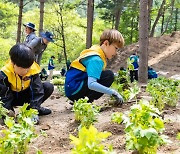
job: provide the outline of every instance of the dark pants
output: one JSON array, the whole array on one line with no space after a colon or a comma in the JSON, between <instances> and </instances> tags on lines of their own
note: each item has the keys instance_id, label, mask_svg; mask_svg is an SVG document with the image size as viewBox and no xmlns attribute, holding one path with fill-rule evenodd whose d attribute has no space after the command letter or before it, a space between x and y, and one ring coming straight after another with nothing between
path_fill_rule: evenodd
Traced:
<instances>
[{"instance_id":1,"label":"dark pants","mask_svg":"<svg viewBox=\"0 0 180 154\"><path fill-rule=\"evenodd\" d=\"M25 102L26 103L30 103L31 95L30 95L31 93L30 88L29 88L25 90L17 93L14 93L15 96L13 97L15 98L12 105L15 106L23 106ZM44 91L44 95L43 100L42 102L38 102L40 103L35 105L39 106L48 98L49 98L52 93L54 89L54 87L51 83L47 82L41 84L43 84Z\"/></svg>"},{"instance_id":2,"label":"dark pants","mask_svg":"<svg viewBox=\"0 0 180 154\"><path fill-rule=\"evenodd\" d=\"M88 97L89 99L88 103L89 102L93 102L93 101L98 99L105 93L100 93L89 89L88 86L88 81L86 81L89 79L84 80L84 83L81 90L76 94L72 96L69 97L70 100L75 101L75 100L77 101L78 99ZM104 71L102 71L100 79L96 81L102 85L107 86L105 87L110 87L112 84L114 80L114 73L112 71L108 70Z\"/></svg>"},{"instance_id":3,"label":"dark pants","mask_svg":"<svg viewBox=\"0 0 180 154\"><path fill-rule=\"evenodd\" d=\"M138 70L132 70L134 71L130 71L130 79L132 83L134 80L138 81Z\"/></svg>"}]
</instances>

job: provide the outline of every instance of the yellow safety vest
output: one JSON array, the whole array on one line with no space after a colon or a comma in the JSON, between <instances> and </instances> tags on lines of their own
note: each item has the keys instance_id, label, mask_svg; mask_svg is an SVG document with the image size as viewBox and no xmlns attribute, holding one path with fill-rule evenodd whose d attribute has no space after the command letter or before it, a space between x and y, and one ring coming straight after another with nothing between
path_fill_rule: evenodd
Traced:
<instances>
[{"instance_id":1,"label":"yellow safety vest","mask_svg":"<svg viewBox=\"0 0 180 154\"><path fill-rule=\"evenodd\" d=\"M1 69L6 75L8 79L8 81L11 85L11 90L18 92L19 92L26 89L30 86L30 81L31 81L29 77L32 75L34 75L40 73L40 67L35 61L32 65L30 69L26 75L22 77L22 80L14 71L14 70L12 62L9 60L7 64Z\"/></svg>"},{"instance_id":2,"label":"yellow safety vest","mask_svg":"<svg viewBox=\"0 0 180 154\"><path fill-rule=\"evenodd\" d=\"M80 61L82 59L89 56L96 55L97 55L103 60L104 64L103 69L105 69L107 64L105 55L103 51L100 47L101 46L95 45L90 48L85 50L84 50L81 52L79 57L71 63L71 67L78 69L84 72L86 72L86 68L84 67Z\"/></svg>"}]
</instances>

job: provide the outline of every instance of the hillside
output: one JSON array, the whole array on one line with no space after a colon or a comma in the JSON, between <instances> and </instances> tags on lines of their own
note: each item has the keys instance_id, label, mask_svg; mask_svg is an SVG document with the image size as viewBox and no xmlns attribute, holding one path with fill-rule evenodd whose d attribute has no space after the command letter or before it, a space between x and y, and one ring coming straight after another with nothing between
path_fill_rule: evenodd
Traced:
<instances>
[{"instance_id":1,"label":"hillside","mask_svg":"<svg viewBox=\"0 0 180 154\"><path fill-rule=\"evenodd\" d=\"M149 47L148 51L149 53L148 60L149 58L148 65L153 67L160 75L165 75L169 77L175 76L180 76L180 32L173 32L173 33L169 35L165 35L158 37L154 37L149 39ZM116 71L121 67L126 67L126 61L127 59L134 51L139 49L139 47L138 43L133 44L128 46L126 46L119 52L117 57L108 63L110 64L107 66L115 71Z\"/></svg>"}]
</instances>

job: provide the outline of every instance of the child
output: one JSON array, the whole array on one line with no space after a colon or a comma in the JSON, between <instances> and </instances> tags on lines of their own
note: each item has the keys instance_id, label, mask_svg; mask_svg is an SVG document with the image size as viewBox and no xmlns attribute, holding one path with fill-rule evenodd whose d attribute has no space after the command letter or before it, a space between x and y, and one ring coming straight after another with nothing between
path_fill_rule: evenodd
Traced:
<instances>
[{"instance_id":1,"label":"child","mask_svg":"<svg viewBox=\"0 0 180 154\"><path fill-rule=\"evenodd\" d=\"M113 82L114 80L114 76L113 72L109 70L105 70L106 66L106 63L107 59L112 59L116 54L119 48L123 47L124 43L124 40L120 32L114 29L109 29L111 30L105 30L101 36L100 39L100 47L99 45L95 45L90 48L83 51L81 53L79 57L71 63L71 68L67 71L66 75L65 84L65 93L68 98L73 101L77 100L80 98L88 97L89 98L89 102L93 102L95 100L99 98L104 94L108 94L114 96L116 99L118 104L122 104L123 103L123 99L121 95L116 91L110 88L109 88Z\"/></svg>"},{"instance_id":2,"label":"child","mask_svg":"<svg viewBox=\"0 0 180 154\"><path fill-rule=\"evenodd\" d=\"M130 60L134 61L132 62L133 68L133 70L130 70L130 79L132 83L134 80L138 81L138 75L139 61L139 55L138 57L137 52L134 53L134 54L130 56Z\"/></svg>"},{"instance_id":3,"label":"child","mask_svg":"<svg viewBox=\"0 0 180 154\"><path fill-rule=\"evenodd\" d=\"M52 93L54 89L53 85L52 84L48 82L42 83L39 76L40 70L40 68L38 64L34 62L34 54L31 50L30 48L23 44L18 44L16 45L15 45L11 48L9 53L10 57L10 61L1 69L0 74L0 97L4 107L9 110L14 111L13 107L16 106L21 106L25 103L29 103L29 107L32 108L37 109L39 113L39 115L47 115L51 113L51 110L43 107L41 107L41 105Z\"/></svg>"},{"instance_id":4,"label":"child","mask_svg":"<svg viewBox=\"0 0 180 154\"><path fill-rule=\"evenodd\" d=\"M55 67L54 65L54 61L52 61L56 58L53 56L51 56L50 60L49 58L48 69L49 71L49 75L47 80L50 81L52 79L53 75L53 71Z\"/></svg>"}]
</instances>

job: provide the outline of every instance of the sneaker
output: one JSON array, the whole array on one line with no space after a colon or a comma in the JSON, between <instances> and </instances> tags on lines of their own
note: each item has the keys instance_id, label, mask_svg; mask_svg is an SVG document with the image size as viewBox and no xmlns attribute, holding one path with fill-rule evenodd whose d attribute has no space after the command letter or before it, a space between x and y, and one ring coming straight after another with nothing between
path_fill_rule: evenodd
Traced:
<instances>
[{"instance_id":1,"label":"sneaker","mask_svg":"<svg viewBox=\"0 0 180 154\"><path fill-rule=\"evenodd\" d=\"M39 113L39 115L46 115L51 114L51 110L43 107L41 107L37 108L37 109Z\"/></svg>"}]
</instances>

